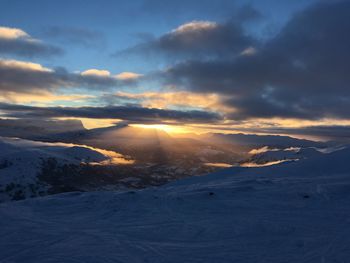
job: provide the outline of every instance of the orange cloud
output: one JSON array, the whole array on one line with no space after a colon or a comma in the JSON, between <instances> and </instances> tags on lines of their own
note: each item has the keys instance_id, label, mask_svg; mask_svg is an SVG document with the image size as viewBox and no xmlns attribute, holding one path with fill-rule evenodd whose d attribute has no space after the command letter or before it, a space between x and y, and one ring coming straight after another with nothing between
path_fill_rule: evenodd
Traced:
<instances>
[{"instance_id":1,"label":"orange cloud","mask_svg":"<svg viewBox=\"0 0 350 263\"><path fill-rule=\"evenodd\" d=\"M66 117L59 117L61 118L56 118L54 119L63 120L80 120L85 128L88 129L100 128L104 127L108 127L116 125L116 123L120 122L123 120L115 119L98 119L84 118Z\"/></svg>"},{"instance_id":2,"label":"orange cloud","mask_svg":"<svg viewBox=\"0 0 350 263\"><path fill-rule=\"evenodd\" d=\"M64 94L56 94L45 91L35 93L22 93L7 91L2 91L0 94L0 102L4 102L8 103L8 102L24 104L30 104L38 106L46 106L52 104L52 103L65 102L65 101L70 102L84 101L86 99L93 97L89 95L73 94L66 95Z\"/></svg>"},{"instance_id":3,"label":"orange cloud","mask_svg":"<svg viewBox=\"0 0 350 263\"><path fill-rule=\"evenodd\" d=\"M111 75L111 73L107 70L92 69L88 69L80 73L82 76L86 76L105 77L109 77L114 78L120 80L134 80L142 76L142 74L139 74L131 72L123 72L115 75Z\"/></svg>"},{"instance_id":4,"label":"orange cloud","mask_svg":"<svg viewBox=\"0 0 350 263\"><path fill-rule=\"evenodd\" d=\"M0 67L9 68L26 70L31 71L48 72L52 72L52 70L41 65L36 63L22 61L14 60L0 59Z\"/></svg>"},{"instance_id":5,"label":"orange cloud","mask_svg":"<svg viewBox=\"0 0 350 263\"><path fill-rule=\"evenodd\" d=\"M215 110L219 111L228 110L220 102L221 97L218 95L213 93L209 94L202 94L183 91L177 92L152 92L136 93L120 92L116 93L117 96L126 98L140 100L141 105L145 107L156 108L164 109L174 107L180 107L199 108Z\"/></svg>"},{"instance_id":6,"label":"orange cloud","mask_svg":"<svg viewBox=\"0 0 350 263\"><path fill-rule=\"evenodd\" d=\"M81 75L86 76L93 76L104 77L108 77L110 76L110 72L106 70L91 69L81 72Z\"/></svg>"},{"instance_id":7,"label":"orange cloud","mask_svg":"<svg viewBox=\"0 0 350 263\"><path fill-rule=\"evenodd\" d=\"M30 35L26 33L26 32L22 30L17 28L1 27L0 28L0 38L7 39L11 39L26 38L30 38Z\"/></svg>"},{"instance_id":8,"label":"orange cloud","mask_svg":"<svg viewBox=\"0 0 350 263\"><path fill-rule=\"evenodd\" d=\"M115 75L115 78L122 80L131 80L136 79L144 75L140 74L139 74L131 72L122 72L122 73Z\"/></svg>"}]
</instances>

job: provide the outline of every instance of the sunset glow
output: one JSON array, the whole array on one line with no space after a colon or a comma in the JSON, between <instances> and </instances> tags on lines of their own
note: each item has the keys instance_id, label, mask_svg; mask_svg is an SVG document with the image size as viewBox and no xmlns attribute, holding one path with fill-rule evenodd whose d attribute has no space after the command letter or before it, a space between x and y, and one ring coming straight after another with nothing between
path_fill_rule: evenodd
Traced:
<instances>
[{"instance_id":1,"label":"sunset glow","mask_svg":"<svg viewBox=\"0 0 350 263\"><path fill-rule=\"evenodd\" d=\"M131 125L131 126L148 129L155 129L164 131L170 134L171 134L185 133L189 131L184 127L172 125L158 124L151 124L147 125L139 124L134 124L136 125Z\"/></svg>"},{"instance_id":2,"label":"sunset glow","mask_svg":"<svg viewBox=\"0 0 350 263\"><path fill-rule=\"evenodd\" d=\"M230 15L218 10L214 11L208 2L204 4L206 12L197 12L197 4L183 11L182 16L169 18L168 23L160 25L157 17L148 17L153 11L139 12L149 5L148 1L138 0L132 8L126 2L116 7L119 11L117 24L131 26L118 28L100 18L108 15L93 15L87 19L95 10L93 3L84 11L89 14L76 17L72 14L67 14L68 22L55 18L51 21L31 22L42 16L29 13L15 21L7 14L3 14L0 30L0 113L4 118L33 119L72 119L81 120L85 128L90 129L112 126L122 122L138 127L159 129L173 134L190 132L199 133L212 132L292 135L301 138L337 139L346 136L350 123L348 104L350 96L347 87L349 80L344 72L348 43L339 32L346 26L347 14L341 14L336 22L326 10L330 9L337 13L345 3L319 3L315 0L306 0L299 3L280 4L289 7L272 11L254 0L248 8L241 0L227 5L227 10L233 10ZM65 10L63 2L50 5L53 10ZM129 21L130 17L125 14L129 12L138 14L138 19ZM158 11L156 15L167 17L168 10ZM78 8L75 2L70 10ZM305 24L310 26L301 31ZM116 9L113 3L110 10ZM266 28L271 28L268 34Z\"/></svg>"}]
</instances>

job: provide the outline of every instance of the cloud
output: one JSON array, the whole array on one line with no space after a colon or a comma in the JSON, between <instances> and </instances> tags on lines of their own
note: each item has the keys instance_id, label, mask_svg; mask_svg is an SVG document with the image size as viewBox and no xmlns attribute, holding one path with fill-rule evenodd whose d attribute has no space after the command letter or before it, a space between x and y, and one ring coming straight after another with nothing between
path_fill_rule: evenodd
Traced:
<instances>
[{"instance_id":1,"label":"cloud","mask_svg":"<svg viewBox=\"0 0 350 263\"><path fill-rule=\"evenodd\" d=\"M30 36L29 34L22 30L17 28L0 27L0 54L8 54L21 56L28 57L40 57L38 56L44 57L62 54L64 52L60 48L47 44L41 41Z\"/></svg>"},{"instance_id":2,"label":"cloud","mask_svg":"<svg viewBox=\"0 0 350 263\"><path fill-rule=\"evenodd\" d=\"M13 39L26 38L30 38L30 37L27 33L20 29L16 28L0 27L0 38L7 39Z\"/></svg>"},{"instance_id":3,"label":"cloud","mask_svg":"<svg viewBox=\"0 0 350 263\"><path fill-rule=\"evenodd\" d=\"M143 76L142 74L139 74L131 72L123 72L121 73L120 73L116 75L115 74L115 78L119 79L120 80L134 80L139 78Z\"/></svg>"},{"instance_id":4,"label":"cloud","mask_svg":"<svg viewBox=\"0 0 350 263\"><path fill-rule=\"evenodd\" d=\"M252 56L256 54L257 53L257 49L253 47L249 47L245 49L240 53L240 55L245 56Z\"/></svg>"},{"instance_id":5,"label":"cloud","mask_svg":"<svg viewBox=\"0 0 350 263\"><path fill-rule=\"evenodd\" d=\"M192 33L192 34L196 34L201 32L202 31L209 31L217 29L219 25L217 23L208 21L193 21L182 25L175 29L170 32L175 36L185 36Z\"/></svg>"},{"instance_id":6,"label":"cloud","mask_svg":"<svg viewBox=\"0 0 350 263\"><path fill-rule=\"evenodd\" d=\"M339 125L335 126L315 126L305 127L301 129L285 129L284 131L285 133L303 135L307 135L316 136L328 139L339 140L343 140L345 139L349 141L350 139L350 126L344 126Z\"/></svg>"},{"instance_id":7,"label":"cloud","mask_svg":"<svg viewBox=\"0 0 350 263\"><path fill-rule=\"evenodd\" d=\"M142 14L147 14L153 17L160 17L165 23L181 20L185 18L202 16L203 17L218 18L234 16L241 20L246 20L255 19L260 16L260 14L247 5L240 6L236 0L201 0L199 3L198 0L179 0L175 1L153 0L143 0L143 4L139 7Z\"/></svg>"},{"instance_id":8,"label":"cloud","mask_svg":"<svg viewBox=\"0 0 350 263\"><path fill-rule=\"evenodd\" d=\"M64 44L74 44L86 47L90 47L94 48L103 46L106 44L105 37L103 33L98 31L85 28L71 27L52 26L44 29L42 34L45 38L49 38Z\"/></svg>"},{"instance_id":9,"label":"cloud","mask_svg":"<svg viewBox=\"0 0 350 263\"><path fill-rule=\"evenodd\" d=\"M350 142L350 125L314 125L316 126L297 127L299 128L287 127L275 127L260 129L259 132L264 132L270 134L282 134L298 136L308 136L325 140L330 140L345 141ZM249 132L257 132L252 130Z\"/></svg>"},{"instance_id":10,"label":"cloud","mask_svg":"<svg viewBox=\"0 0 350 263\"><path fill-rule=\"evenodd\" d=\"M229 57L238 55L246 49L255 45L254 39L247 34L244 31L241 23L232 20L222 24L211 21L206 21L194 20L179 26L171 31L160 37L149 41L144 42L121 52L117 52L114 56L133 54L141 54L164 55L172 58L181 59L190 57L195 58Z\"/></svg>"},{"instance_id":11,"label":"cloud","mask_svg":"<svg viewBox=\"0 0 350 263\"><path fill-rule=\"evenodd\" d=\"M273 117L311 119L328 118L350 118L350 111L348 106L350 102L350 75L348 71L350 60L350 36L347 32L350 26L350 1L324 1L316 4L294 15L281 31L275 36L258 44L258 48L253 45L246 47L247 43L240 46L242 56L236 57L217 57L210 60L206 59L194 58L175 64L160 74L165 84L172 85L195 92L214 92L222 95L222 103L234 110L226 117L230 119L271 118ZM227 35L228 29L224 27L222 35ZM243 46L247 48L242 51ZM235 46L230 48L234 50Z\"/></svg>"},{"instance_id":12,"label":"cloud","mask_svg":"<svg viewBox=\"0 0 350 263\"><path fill-rule=\"evenodd\" d=\"M191 109L197 109L214 111L219 112L223 112L222 106L220 103L220 96L214 93L210 94L202 94L184 91L158 91L160 92L151 91L139 93L134 93L118 91L117 93L113 94L107 94L102 96L97 99L100 101L104 101L110 104L117 103L133 103L143 105L141 106L150 108L173 109L184 109L182 108Z\"/></svg>"},{"instance_id":13,"label":"cloud","mask_svg":"<svg viewBox=\"0 0 350 263\"><path fill-rule=\"evenodd\" d=\"M110 72L106 70L90 69L82 72L81 71L81 75L84 76L89 76L107 78L113 78L118 80L127 81L133 81L138 79L142 77L144 75L131 72L123 72L112 76Z\"/></svg>"},{"instance_id":14,"label":"cloud","mask_svg":"<svg viewBox=\"0 0 350 263\"><path fill-rule=\"evenodd\" d=\"M13 103L29 103L32 105L52 105L58 103L66 102L71 103L81 103L87 100L91 100L93 96L89 95L77 94L61 94L53 93L46 91L37 92L30 94L21 94L14 92L9 91L7 92L2 91L0 94L0 102Z\"/></svg>"},{"instance_id":15,"label":"cloud","mask_svg":"<svg viewBox=\"0 0 350 263\"><path fill-rule=\"evenodd\" d=\"M12 92L31 93L36 92L39 90L52 90L61 86L65 86L68 81L66 77L67 73L65 72L61 74L56 73L54 70L44 67L42 65L34 63L21 61L0 59L0 92L6 92L10 91Z\"/></svg>"},{"instance_id":16,"label":"cloud","mask_svg":"<svg viewBox=\"0 0 350 263\"><path fill-rule=\"evenodd\" d=\"M25 118L48 118L69 117L82 118L105 119L119 119L135 123L204 123L217 122L222 120L222 117L216 113L203 111L184 111L168 110L153 108L147 108L136 106L117 106L95 107L36 107L30 106L0 103L0 110L4 116L8 117Z\"/></svg>"},{"instance_id":17,"label":"cloud","mask_svg":"<svg viewBox=\"0 0 350 263\"><path fill-rule=\"evenodd\" d=\"M5 92L34 93L42 91L54 91L60 89L74 88L97 89L109 89L126 85L133 85L137 79L135 74L134 78L121 79L116 76L112 76L108 71L102 70L92 69L79 73L75 73L69 72L63 68L59 68L51 69L36 63L22 61L1 59L0 57L0 92Z\"/></svg>"},{"instance_id":18,"label":"cloud","mask_svg":"<svg viewBox=\"0 0 350 263\"><path fill-rule=\"evenodd\" d=\"M12 60L4 60L0 59L0 67L11 69L15 69L24 70L40 72L52 72L53 70L42 66L42 65L35 63L22 61Z\"/></svg>"},{"instance_id":19,"label":"cloud","mask_svg":"<svg viewBox=\"0 0 350 263\"><path fill-rule=\"evenodd\" d=\"M139 74L131 72L122 72L113 76L108 70L89 69L80 73L80 75L86 79L86 81L88 81L87 85L91 84L96 82L97 85L102 84L102 86L110 86L112 85L119 86L122 84L127 85L134 84L140 80L143 76L142 74Z\"/></svg>"},{"instance_id":20,"label":"cloud","mask_svg":"<svg viewBox=\"0 0 350 263\"><path fill-rule=\"evenodd\" d=\"M105 77L109 77L111 75L109 71L105 70L91 69L84 71L80 74L83 76L92 76Z\"/></svg>"}]
</instances>

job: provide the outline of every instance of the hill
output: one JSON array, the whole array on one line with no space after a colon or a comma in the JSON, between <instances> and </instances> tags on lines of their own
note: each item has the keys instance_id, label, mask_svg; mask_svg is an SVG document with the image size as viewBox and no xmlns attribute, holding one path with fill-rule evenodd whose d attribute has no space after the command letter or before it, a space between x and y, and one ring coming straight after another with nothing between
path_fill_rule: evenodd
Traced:
<instances>
[{"instance_id":1,"label":"hill","mask_svg":"<svg viewBox=\"0 0 350 263\"><path fill-rule=\"evenodd\" d=\"M15 262L151 262L239 262L243 263L318 262L348 262L349 256L350 230L348 226L350 214L350 168L348 164L350 152L349 148L331 153L316 156L296 162L287 162L279 165L257 168L230 168L204 177L193 177L168 184L161 187L135 191L82 193L78 192L3 204L0 205L0 235L4 237L0 243L0 257L4 263Z\"/></svg>"}]
</instances>

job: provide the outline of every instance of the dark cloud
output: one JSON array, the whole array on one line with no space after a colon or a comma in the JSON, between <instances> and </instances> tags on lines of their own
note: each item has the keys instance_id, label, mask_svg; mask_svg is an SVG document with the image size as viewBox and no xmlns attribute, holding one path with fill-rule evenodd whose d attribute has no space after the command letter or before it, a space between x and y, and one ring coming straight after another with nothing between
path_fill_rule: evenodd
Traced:
<instances>
[{"instance_id":1,"label":"dark cloud","mask_svg":"<svg viewBox=\"0 0 350 263\"><path fill-rule=\"evenodd\" d=\"M244 55L234 58L221 58L206 60L189 60L170 67L162 76L165 83L179 86L193 91L204 92L216 92L225 95L223 103L236 109L236 112L228 117L235 119L259 117L275 117L315 119L325 117L350 118L350 111L348 107L350 100L350 75L348 71L350 64L350 35L348 31L350 27L350 1L325 1L312 6L305 10L294 15L278 35L264 42L259 44L256 53Z\"/></svg>"},{"instance_id":2,"label":"dark cloud","mask_svg":"<svg viewBox=\"0 0 350 263\"><path fill-rule=\"evenodd\" d=\"M51 91L55 89L62 88L62 89L71 87L84 88L103 89L123 86L124 85L133 85L137 79L127 79L123 80L112 76L84 75L77 73L72 73L63 68L56 68L52 70L44 68L34 68L37 67L41 67L40 65L26 62L21 62L10 60L0 60L0 91L10 92L32 93L41 90L46 90Z\"/></svg>"},{"instance_id":3,"label":"dark cloud","mask_svg":"<svg viewBox=\"0 0 350 263\"><path fill-rule=\"evenodd\" d=\"M175 1L169 0L144 0L142 5L140 5L140 10L142 14L150 15L153 17L161 17L163 21L183 20L196 19L199 17L209 19L219 19L232 17L236 17L237 21L244 22L257 19L261 17L261 13L250 5L246 4L242 5L242 1L228 0L201 0L200 2L197 0L179 0Z\"/></svg>"},{"instance_id":4,"label":"dark cloud","mask_svg":"<svg viewBox=\"0 0 350 263\"><path fill-rule=\"evenodd\" d=\"M318 137L326 139L343 141L346 140L350 143L350 126L309 126L311 127L306 127L295 129L275 129L275 132L281 132L286 134L305 135Z\"/></svg>"},{"instance_id":5,"label":"dark cloud","mask_svg":"<svg viewBox=\"0 0 350 263\"><path fill-rule=\"evenodd\" d=\"M87 47L100 47L105 45L105 38L102 32L97 31L84 28L71 27L67 27L51 26L53 27L48 27L44 29L42 33L44 37L52 39L61 42L65 44L74 44L81 45Z\"/></svg>"},{"instance_id":6,"label":"dark cloud","mask_svg":"<svg viewBox=\"0 0 350 263\"><path fill-rule=\"evenodd\" d=\"M259 13L254 9L246 6L235 16L226 23L218 23L207 21L194 20L180 26L168 33L158 38L143 42L133 47L114 54L114 56L127 55L133 54L165 56L168 58L176 59L193 58L210 59L214 57L235 57L248 48L256 45L258 43L253 38L246 33L243 27L243 22L252 19Z\"/></svg>"},{"instance_id":7,"label":"dark cloud","mask_svg":"<svg viewBox=\"0 0 350 263\"><path fill-rule=\"evenodd\" d=\"M221 16L230 15L236 6L236 1L232 0L216 0L215 3L211 0L201 0L199 3L198 0L180 0L176 1L168 0L144 0L142 5L140 6L143 13L151 14L153 16L160 16L164 19L170 19L175 17L177 18L185 16L198 15L198 14L207 15L212 15Z\"/></svg>"},{"instance_id":8,"label":"dark cloud","mask_svg":"<svg viewBox=\"0 0 350 263\"><path fill-rule=\"evenodd\" d=\"M298 127L284 127L281 125L276 124L272 125L268 125L264 127L260 126L254 127L244 127L245 122L238 121L234 121L223 125L213 125L201 126L201 128L211 130L213 129L230 134L231 133L238 134L236 133L253 134L282 135L286 135L294 137L303 138L308 138L314 140L332 140L342 142L346 142L350 143L350 125L318 125Z\"/></svg>"},{"instance_id":9,"label":"dark cloud","mask_svg":"<svg viewBox=\"0 0 350 263\"><path fill-rule=\"evenodd\" d=\"M253 133L260 132L264 132L268 134L279 134L299 136L303 137L304 136L308 136L325 140L333 140L345 142L344 141L350 142L350 126L346 126L336 125L330 126L324 125L322 126L318 125L315 126L309 126L297 128L274 127L262 129L247 129L244 131Z\"/></svg>"},{"instance_id":10,"label":"dark cloud","mask_svg":"<svg viewBox=\"0 0 350 263\"><path fill-rule=\"evenodd\" d=\"M14 55L26 57L48 57L58 55L63 55L63 50L57 47L43 42L36 39L34 39L24 32L18 29L6 28L2 28L3 32L0 33L7 33L3 31L16 31L23 35L16 37L6 37L0 34L0 55Z\"/></svg>"},{"instance_id":11,"label":"dark cloud","mask_svg":"<svg viewBox=\"0 0 350 263\"><path fill-rule=\"evenodd\" d=\"M222 120L221 116L213 112L197 111L183 111L149 108L145 108L133 105L121 106L91 107L35 107L29 106L0 103L0 110L5 117L28 118L46 118L69 117L84 118L107 119L120 119L131 122L138 123L194 123L201 123L216 122Z\"/></svg>"},{"instance_id":12,"label":"dark cloud","mask_svg":"<svg viewBox=\"0 0 350 263\"><path fill-rule=\"evenodd\" d=\"M0 61L0 91L22 92L26 92L30 93L39 90L50 90L61 85L66 85L67 78L65 73L58 74L49 71L33 70L29 68L21 67L14 67L4 64Z\"/></svg>"},{"instance_id":13,"label":"dark cloud","mask_svg":"<svg viewBox=\"0 0 350 263\"><path fill-rule=\"evenodd\" d=\"M264 17L263 14L251 5L247 4L246 4L242 6L241 6L235 10L235 11L231 17L231 21L238 23L244 23L248 22L257 21L263 18Z\"/></svg>"}]
</instances>

